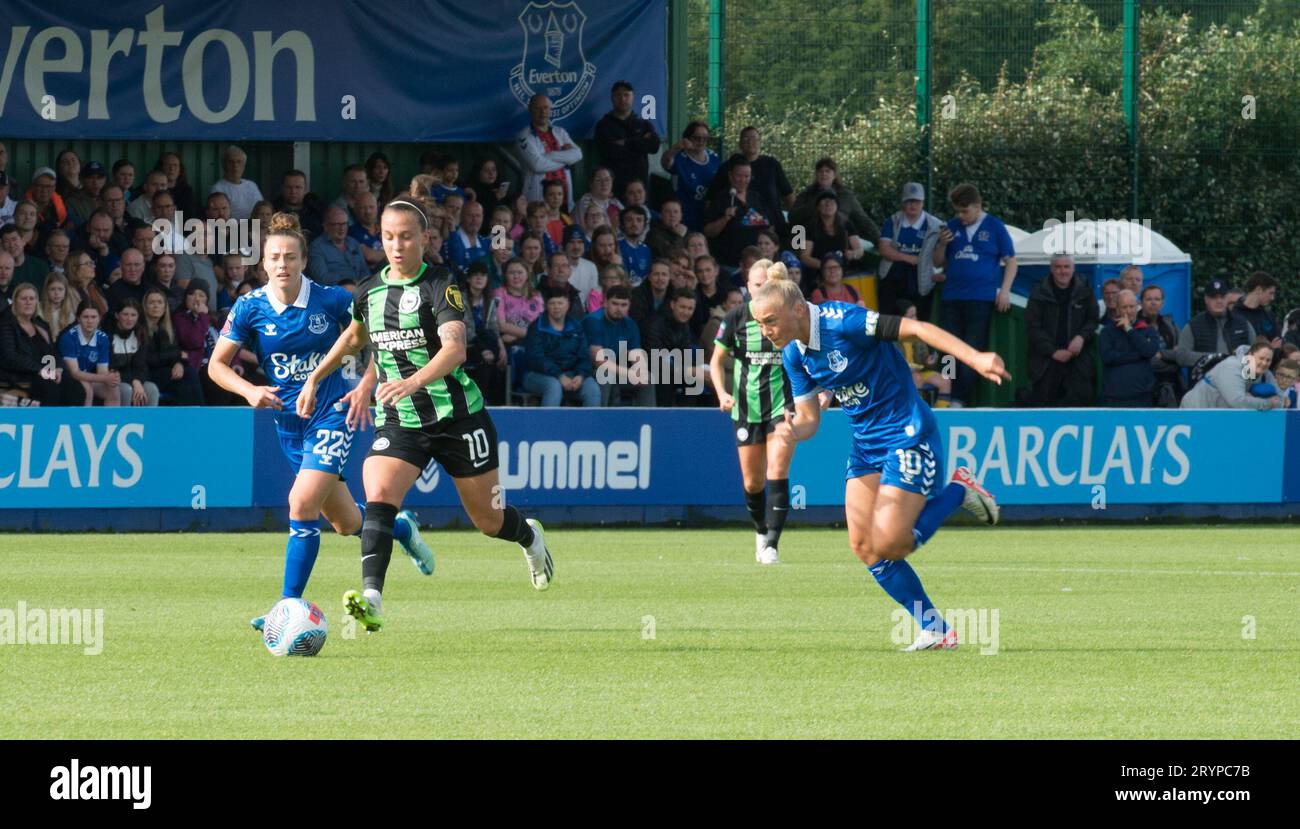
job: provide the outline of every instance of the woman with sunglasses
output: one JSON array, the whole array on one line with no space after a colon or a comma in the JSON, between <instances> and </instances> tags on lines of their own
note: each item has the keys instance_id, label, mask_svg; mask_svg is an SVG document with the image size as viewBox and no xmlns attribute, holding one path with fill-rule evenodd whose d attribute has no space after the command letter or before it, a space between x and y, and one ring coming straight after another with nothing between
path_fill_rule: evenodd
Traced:
<instances>
[{"instance_id":1,"label":"woman with sunglasses","mask_svg":"<svg viewBox=\"0 0 1300 829\"><path fill-rule=\"evenodd\" d=\"M684 130L682 139L670 146L660 158L663 169L674 175L675 192L682 205L683 222L689 230L697 231L702 230L705 194L720 165L720 159L708 146L710 135L708 126L702 121L692 121Z\"/></svg>"}]
</instances>

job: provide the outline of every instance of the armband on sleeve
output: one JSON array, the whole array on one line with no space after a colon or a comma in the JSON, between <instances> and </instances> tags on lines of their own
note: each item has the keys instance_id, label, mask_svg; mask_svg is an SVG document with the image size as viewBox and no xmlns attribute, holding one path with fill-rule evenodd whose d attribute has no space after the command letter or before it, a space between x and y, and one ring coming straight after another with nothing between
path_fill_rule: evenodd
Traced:
<instances>
[{"instance_id":1,"label":"armband on sleeve","mask_svg":"<svg viewBox=\"0 0 1300 829\"><path fill-rule=\"evenodd\" d=\"M897 341L899 338L899 334L902 318L896 315L878 314L875 320L875 330L868 332L880 340L889 341Z\"/></svg>"}]
</instances>

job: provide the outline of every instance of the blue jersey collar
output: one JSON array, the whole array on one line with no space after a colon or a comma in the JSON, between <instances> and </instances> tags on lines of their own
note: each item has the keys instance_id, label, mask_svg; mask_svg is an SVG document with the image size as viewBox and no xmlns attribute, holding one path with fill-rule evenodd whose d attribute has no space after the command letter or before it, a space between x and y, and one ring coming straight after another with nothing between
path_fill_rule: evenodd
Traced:
<instances>
[{"instance_id":1,"label":"blue jersey collar","mask_svg":"<svg viewBox=\"0 0 1300 829\"><path fill-rule=\"evenodd\" d=\"M810 302L805 302L808 308L810 320L810 327L809 342L806 344L796 339L795 342L802 355L809 349L816 351L820 351L820 330L819 321L820 311L819 306Z\"/></svg>"}]
</instances>

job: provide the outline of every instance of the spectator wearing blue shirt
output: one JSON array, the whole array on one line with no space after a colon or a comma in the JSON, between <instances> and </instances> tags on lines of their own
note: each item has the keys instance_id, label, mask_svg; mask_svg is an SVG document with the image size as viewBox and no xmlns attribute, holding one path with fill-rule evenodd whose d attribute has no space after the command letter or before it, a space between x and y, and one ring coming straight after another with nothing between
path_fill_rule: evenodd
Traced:
<instances>
[{"instance_id":1,"label":"spectator wearing blue shirt","mask_svg":"<svg viewBox=\"0 0 1300 829\"><path fill-rule=\"evenodd\" d=\"M647 274L653 258L651 249L645 240L648 221L644 207L632 207L624 210L620 217L621 233L618 239L618 247L624 266L628 273L631 286L635 287L643 281Z\"/></svg>"},{"instance_id":2,"label":"spectator wearing blue shirt","mask_svg":"<svg viewBox=\"0 0 1300 829\"><path fill-rule=\"evenodd\" d=\"M366 192L358 196L354 205L355 222L348 228L348 236L357 241L365 261L372 272L386 263L386 256L383 251L381 232L378 217L378 201L372 193Z\"/></svg>"},{"instance_id":3,"label":"spectator wearing blue shirt","mask_svg":"<svg viewBox=\"0 0 1300 829\"><path fill-rule=\"evenodd\" d=\"M484 218L483 206L476 201L470 201L463 204L460 215L460 228L449 235L446 247L450 263L464 273L473 262L488 260L491 252L491 238L479 234Z\"/></svg>"},{"instance_id":4,"label":"spectator wearing blue shirt","mask_svg":"<svg viewBox=\"0 0 1300 829\"><path fill-rule=\"evenodd\" d=\"M947 265L940 309L940 326L982 353L987 349L992 311L1006 312L1010 306L1011 287L1017 271L1014 246L1003 221L983 210L981 196L973 184L961 183L948 194L956 214L941 231L932 259L936 268ZM952 393L954 405L969 405L978 376L974 370L960 363Z\"/></svg>"},{"instance_id":5,"label":"spectator wearing blue shirt","mask_svg":"<svg viewBox=\"0 0 1300 829\"><path fill-rule=\"evenodd\" d=\"M624 396L630 393L636 406L647 407L653 406L655 401L654 387L649 384L650 375L645 353L642 349L639 327L629 316L631 293L625 285L616 284L610 286L605 294L603 307L592 312L583 319L583 326L589 345L597 383L600 387L602 407L624 405Z\"/></svg>"},{"instance_id":6,"label":"spectator wearing blue shirt","mask_svg":"<svg viewBox=\"0 0 1300 829\"><path fill-rule=\"evenodd\" d=\"M309 247L308 274L313 281L326 285L336 285L347 276L359 282L370 275L370 270L361 251L360 244L348 235L348 221L346 212L339 207L331 207L326 212L324 222L324 235L313 240Z\"/></svg>"},{"instance_id":7,"label":"spectator wearing blue shirt","mask_svg":"<svg viewBox=\"0 0 1300 829\"><path fill-rule=\"evenodd\" d=\"M675 192L683 207L683 223L692 231L699 231L703 229L705 205L709 186L716 174L721 163L720 159L708 146L710 135L708 126L700 121L691 121L684 130L682 139L670 146L661 156L661 167L673 175Z\"/></svg>"},{"instance_id":8,"label":"spectator wearing blue shirt","mask_svg":"<svg viewBox=\"0 0 1300 829\"><path fill-rule=\"evenodd\" d=\"M582 324L568 317L569 300L564 294L553 294L546 300L546 312L530 324L525 341L525 355L527 371L523 384L527 391L541 396L543 407L558 407L564 398L579 399L583 407L599 407L601 399L600 389L592 375L592 361L588 343Z\"/></svg>"},{"instance_id":9,"label":"spectator wearing blue shirt","mask_svg":"<svg viewBox=\"0 0 1300 829\"><path fill-rule=\"evenodd\" d=\"M92 303L84 300L77 309L77 324L67 328L58 339L58 351L64 362L65 372L81 384L85 394L84 405L92 406L97 397L106 406L119 406L121 402L119 388L121 375L108 369L111 356L111 341L107 333L99 329L100 318L99 309Z\"/></svg>"}]
</instances>

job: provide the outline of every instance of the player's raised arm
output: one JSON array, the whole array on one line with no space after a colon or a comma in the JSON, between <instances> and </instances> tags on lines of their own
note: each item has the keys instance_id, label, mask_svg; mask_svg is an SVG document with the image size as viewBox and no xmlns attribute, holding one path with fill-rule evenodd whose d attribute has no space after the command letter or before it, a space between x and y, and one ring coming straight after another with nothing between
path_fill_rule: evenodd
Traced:
<instances>
[{"instance_id":1,"label":"player's raised arm","mask_svg":"<svg viewBox=\"0 0 1300 829\"><path fill-rule=\"evenodd\" d=\"M955 357L978 372L982 377L1000 385L1003 380L1011 381L1011 377L999 355L993 352L979 352L959 338L931 323L905 318L894 317L899 320L897 334L897 339L915 338L938 350Z\"/></svg>"},{"instance_id":2,"label":"player's raised arm","mask_svg":"<svg viewBox=\"0 0 1300 829\"><path fill-rule=\"evenodd\" d=\"M307 418L313 413L315 406L315 390L322 380L327 377L341 366L345 357L359 353L368 344L368 334L365 324L355 319L349 328L342 332L329 352L303 384L297 399L296 408L299 417Z\"/></svg>"}]
</instances>

